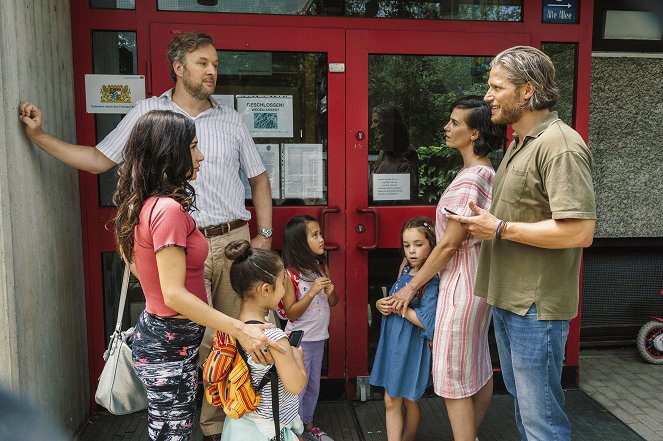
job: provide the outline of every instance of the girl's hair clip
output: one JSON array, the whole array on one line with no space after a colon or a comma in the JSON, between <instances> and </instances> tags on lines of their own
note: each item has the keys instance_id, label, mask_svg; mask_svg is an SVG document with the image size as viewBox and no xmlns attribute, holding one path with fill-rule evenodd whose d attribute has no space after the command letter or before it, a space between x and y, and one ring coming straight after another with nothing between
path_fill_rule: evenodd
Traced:
<instances>
[{"instance_id":1,"label":"girl's hair clip","mask_svg":"<svg viewBox=\"0 0 663 441\"><path fill-rule=\"evenodd\" d=\"M423 225L430 230L432 229L431 225L427 222L424 222Z\"/></svg>"}]
</instances>

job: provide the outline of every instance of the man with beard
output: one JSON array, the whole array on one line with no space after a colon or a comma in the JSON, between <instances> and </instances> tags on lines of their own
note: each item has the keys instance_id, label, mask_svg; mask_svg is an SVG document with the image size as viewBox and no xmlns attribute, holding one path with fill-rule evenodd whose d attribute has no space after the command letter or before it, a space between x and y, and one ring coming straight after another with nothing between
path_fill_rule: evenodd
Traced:
<instances>
[{"instance_id":1,"label":"man with beard","mask_svg":"<svg viewBox=\"0 0 663 441\"><path fill-rule=\"evenodd\" d=\"M486 298L491 305L502 373L507 390L514 396L516 423L522 440L570 440L570 425L564 410L564 395L561 378L569 320L577 315L579 294L579 274L582 248L592 244L595 225L595 201L591 175L592 157L580 135L559 119L556 112L550 110L559 98L553 63L547 55L532 47L514 47L501 52L492 62L485 99L492 107L491 118L495 124L512 124L514 138L496 173L490 212L469 203L476 216L468 217L449 215L451 219L459 221L469 233L483 240L478 265L475 294Z\"/></svg>"},{"instance_id":2,"label":"man with beard","mask_svg":"<svg viewBox=\"0 0 663 441\"><path fill-rule=\"evenodd\" d=\"M94 148L67 143L44 132L41 127L42 119L40 110L27 100L19 105L19 116L31 141L56 158L71 166L95 174L105 172L122 161L123 151L132 128L139 117L152 109L169 110L182 114L194 120L199 147L207 158L197 180L191 182L196 192L196 209L191 213L198 227L208 240L209 252L205 265L205 277L208 299L215 308L234 318L238 317L240 301L232 289L229 275L231 263L224 255L225 246L233 240L250 238L247 221L251 218L244 204L244 188L239 175L240 168L249 179L256 216L258 235L251 240L252 247L271 248L272 208L271 190L267 174L251 137L239 114L235 110L218 104L210 95L216 90L218 55L211 37L201 32L187 32L177 35L169 44L167 54L175 87L159 96L139 101L114 130ZM212 441L220 439L224 413L204 400L201 415L201 427L205 440ZM200 351L200 363L205 362L215 330L207 329Z\"/></svg>"}]
</instances>

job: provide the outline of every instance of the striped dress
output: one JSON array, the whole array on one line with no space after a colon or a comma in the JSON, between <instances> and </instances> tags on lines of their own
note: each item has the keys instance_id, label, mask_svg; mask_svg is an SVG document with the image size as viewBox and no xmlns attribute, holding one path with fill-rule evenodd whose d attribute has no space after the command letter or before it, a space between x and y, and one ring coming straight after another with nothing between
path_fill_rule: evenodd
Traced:
<instances>
[{"instance_id":1,"label":"striped dress","mask_svg":"<svg viewBox=\"0 0 663 441\"><path fill-rule=\"evenodd\" d=\"M481 242L467 234L460 247L440 275L439 292L436 314L435 332L433 342L433 359L432 372L435 393L443 397L457 399L474 395L493 377L487 335L490 323L491 313L490 307L484 299L473 295L475 278ZM479 207L486 209L490 208L492 183L495 173L491 167L483 166L476 166L461 170L443 194L437 207L436 216L436 233L438 244L443 237L447 224L444 207L464 216L471 216L475 214L468 208L468 201L475 201Z\"/></svg>"}]
</instances>

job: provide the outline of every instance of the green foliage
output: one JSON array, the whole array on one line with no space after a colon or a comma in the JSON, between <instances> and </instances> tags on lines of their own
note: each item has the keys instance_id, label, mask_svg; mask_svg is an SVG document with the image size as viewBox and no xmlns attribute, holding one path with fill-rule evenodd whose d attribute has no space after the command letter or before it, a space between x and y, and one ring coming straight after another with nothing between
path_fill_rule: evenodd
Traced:
<instances>
[{"instance_id":1,"label":"green foliage","mask_svg":"<svg viewBox=\"0 0 663 441\"><path fill-rule=\"evenodd\" d=\"M444 126L449 118L449 108L456 99L469 95L485 95L491 57L371 54L369 58L369 108L367 117L369 122L372 109L379 104L391 104L399 109L409 130L411 145L416 147L420 158L419 173L419 197L426 203L435 204L462 165L462 159L456 151L440 144L444 141ZM572 126L577 52L577 45L573 43L543 43L542 48L552 59L556 66L558 83L562 97L556 108L564 121ZM495 168L499 165L504 152L494 152L490 157ZM391 13L398 15L404 11L399 10Z\"/></svg>"},{"instance_id":2,"label":"green foliage","mask_svg":"<svg viewBox=\"0 0 663 441\"><path fill-rule=\"evenodd\" d=\"M574 127L575 78L576 74L577 43L542 43L541 50L549 56L555 65L556 75L556 81L560 91L561 99L553 109L557 111L560 118L570 126Z\"/></svg>"},{"instance_id":3,"label":"green foliage","mask_svg":"<svg viewBox=\"0 0 663 441\"><path fill-rule=\"evenodd\" d=\"M451 182L462 165L462 159L456 150L440 144L444 139L444 125L449 121L449 109L452 103L462 96L485 94L490 59L485 57L390 55L369 55L369 113L376 105L385 103L392 104L400 110L409 130L411 145L416 146L419 157L419 197L426 204L436 204L442 193Z\"/></svg>"},{"instance_id":4,"label":"green foliage","mask_svg":"<svg viewBox=\"0 0 663 441\"><path fill-rule=\"evenodd\" d=\"M440 146L422 146L417 149L419 157L419 196L421 201L428 204L436 204L444 190L447 188L463 165L463 161L461 156L456 149L451 148L445 145ZM497 169L503 157L503 150L493 152L489 155L494 169Z\"/></svg>"},{"instance_id":5,"label":"green foliage","mask_svg":"<svg viewBox=\"0 0 663 441\"><path fill-rule=\"evenodd\" d=\"M461 156L457 150L444 146L422 146L417 149L420 163L419 168L419 194L422 201L428 204L436 204L440 196L452 181L457 173L463 167L463 161Z\"/></svg>"},{"instance_id":6,"label":"green foliage","mask_svg":"<svg viewBox=\"0 0 663 441\"><path fill-rule=\"evenodd\" d=\"M443 136L443 128L449 117L449 107L457 98L468 95L485 95L490 58L483 57L435 56L398 55L381 55L369 55L369 121L371 110L379 104L391 104L399 109L409 129L411 143L415 146L427 146L439 144Z\"/></svg>"}]
</instances>

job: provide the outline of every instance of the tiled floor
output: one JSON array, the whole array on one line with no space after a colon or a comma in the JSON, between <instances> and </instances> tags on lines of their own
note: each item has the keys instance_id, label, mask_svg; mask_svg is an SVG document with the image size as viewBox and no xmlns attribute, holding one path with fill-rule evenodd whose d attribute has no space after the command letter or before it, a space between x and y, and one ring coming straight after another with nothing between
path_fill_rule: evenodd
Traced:
<instances>
[{"instance_id":1,"label":"tiled floor","mask_svg":"<svg viewBox=\"0 0 663 441\"><path fill-rule=\"evenodd\" d=\"M663 366L652 365L643 361L633 347L629 349L583 350L580 357L580 390L569 390L566 394L566 408L571 421L574 441L663 441ZM321 402L315 420L337 441L386 441L383 404L380 400L364 402ZM77 437L77 441L147 441L146 414L144 412L122 417L98 413ZM516 441L518 437L513 420L513 402L509 395L495 395L491 407L479 433L480 441ZM417 437L418 441L446 441L452 438L443 402L440 398L430 397L422 400L422 423ZM200 441L202 436L196 423L192 441Z\"/></svg>"},{"instance_id":2,"label":"tiled floor","mask_svg":"<svg viewBox=\"0 0 663 441\"><path fill-rule=\"evenodd\" d=\"M380 399L366 402L323 402L319 404L316 414L316 421L335 441L386 441L384 405ZM641 437L581 390L571 390L566 393L566 406L571 422L574 441L643 441ZM94 422L88 425L78 437L78 441L147 441L146 420L145 412L121 417L106 414L97 416ZM519 439L514 422L512 397L506 395L494 395L491 407L479 432L480 441L515 441ZM451 441L451 433L442 398L437 397L429 397L422 400L422 419L416 441ZM200 441L202 437L196 423L192 441Z\"/></svg>"}]
</instances>

